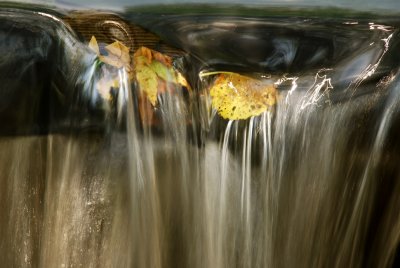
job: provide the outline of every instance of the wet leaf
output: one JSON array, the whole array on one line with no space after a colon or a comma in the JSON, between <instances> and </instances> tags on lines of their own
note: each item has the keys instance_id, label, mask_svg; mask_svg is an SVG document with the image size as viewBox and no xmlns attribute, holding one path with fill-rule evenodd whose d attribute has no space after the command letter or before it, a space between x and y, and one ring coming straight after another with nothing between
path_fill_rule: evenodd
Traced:
<instances>
[{"instance_id":1,"label":"wet leaf","mask_svg":"<svg viewBox=\"0 0 400 268\"><path fill-rule=\"evenodd\" d=\"M104 63L110 66L117 68L125 68L128 74L129 79L133 79L131 64L131 58L129 52L129 48L117 41L105 47L106 52L107 50L107 55L101 55L98 43L95 37L96 36L92 36L88 46L97 55L99 60ZM96 89L103 99L110 100L112 99L111 90L112 88L119 89L119 80L118 75L112 72L106 71L108 69L104 69L101 77L96 83Z\"/></svg>"},{"instance_id":2,"label":"wet leaf","mask_svg":"<svg viewBox=\"0 0 400 268\"><path fill-rule=\"evenodd\" d=\"M95 36L92 36L92 37L89 43L89 48L93 51L99 56L100 56L100 53L98 44L96 39Z\"/></svg>"},{"instance_id":3,"label":"wet leaf","mask_svg":"<svg viewBox=\"0 0 400 268\"><path fill-rule=\"evenodd\" d=\"M158 78L156 74L150 67L146 66L142 66L141 68L137 68L136 73L136 79L140 87L140 89L144 91L152 105L154 106L156 105L158 89Z\"/></svg>"},{"instance_id":4,"label":"wet leaf","mask_svg":"<svg viewBox=\"0 0 400 268\"><path fill-rule=\"evenodd\" d=\"M258 116L264 112L276 103L276 98L277 92L275 86L268 81L265 81L233 73L220 73L210 89L210 93L212 100L212 106L218 111L219 115L226 119L237 120L246 119L252 116Z\"/></svg>"},{"instance_id":5,"label":"wet leaf","mask_svg":"<svg viewBox=\"0 0 400 268\"><path fill-rule=\"evenodd\" d=\"M172 64L172 58L145 47L141 47L134 53L135 71L135 77L140 89L147 97L154 107L157 103L157 95L160 93L165 91L166 83L170 83L184 87L190 90L190 86L184 77L176 70L174 68Z\"/></svg>"},{"instance_id":6,"label":"wet leaf","mask_svg":"<svg viewBox=\"0 0 400 268\"><path fill-rule=\"evenodd\" d=\"M117 41L105 47L108 54L106 55L101 55L100 52L99 46L95 37L93 35L88 45L91 50L97 54L100 61L107 64L117 68L122 68L122 67L126 68L128 72L132 69L131 66L131 60L129 52L129 48L124 45L121 42Z\"/></svg>"},{"instance_id":7,"label":"wet leaf","mask_svg":"<svg viewBox=\"0 0 400 268\"><path fill-rule=\"evenodd\" d=\"M108 53L108 55L106 56L100 56L100 60L107 64L108 64L117 68L121 68L123 67L127 69L129 71L131 68L130 63L131 61L129 53L129 48L124 45L118 41L115 42L105 47L105 49Z\"/></svg>"}]
</instances>

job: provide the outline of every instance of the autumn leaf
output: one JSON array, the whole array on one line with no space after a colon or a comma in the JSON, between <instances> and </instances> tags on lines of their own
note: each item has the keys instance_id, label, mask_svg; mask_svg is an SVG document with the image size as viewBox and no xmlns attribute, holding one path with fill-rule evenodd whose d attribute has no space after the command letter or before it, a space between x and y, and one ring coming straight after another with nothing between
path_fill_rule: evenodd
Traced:
<instances>
[{"instance_id":1,"label":"autumn leaf","mask_svg":"<svg viewBox=\"0 0 400 268\"><path fill-rule=\"evenodd\" d=\"M152 105L154 106L156 105L158 89L158 79L157 75L150 67L146 66L142 66L141 68L137 68L136 73L136 79L140 87L140 89L144 91Z\"/></svg>"},{"instance_id":2,"label":"autumn leaf","mask_svg":"<svg viewBox=\"0 0 400 268\"><path fill-rule=\"evenodd\" d=\"M131 60L129 52L129 48L124 45L121 42L117 41L105 47L108 54L106 55L101 55L100 52L99 46L95 37L93 35L89 43L89 48L94 52L95 52L101 62L102 62L117 68L126 68L128 72L131 70Z\"/></svg>"},{"instance_id":3,"label":"autumn leaf","mask_svg":"<svg viewBox=\"0 0 400 268\"><path fill-rule=\"evenodd\" d=\"M131 68L131 64L130 66L131 61L129 53L129 48L124 45L118 41L115 42L105 47L105 49L108 53L108 55L106 56L99 56L100 60L107 64L108 64L117 68L121 68L123 67L127 69L129 71Z\"/></svg>"},{"instance_id":4,"label":"autumn leaf","mask_svg":"<svg viewBox=\"0 0 400 268\"><path fill-rule=\"evenodd\" d=\"M150 102L154 107L157 103L157 95L161 92L163 92L166 87L166 83L170 83L184 87L190 90L190 86L184 77L172 66L172 58L145 47L141 47L134 53L135 75L136 80L140 89L147 97Z\"/></svg>"},{"instance_id":5,"label":"autumn leaf","mask_svg":"<svg viewBox=\"0 0 400 268\"><path fill-rule=\"evenodd\" d=\"M125 68L128 73L128 77L131 78L132 77L131 58L129 52L129 48L117 41L105 47L106 52L107 50L107 55L101 55L98 43L95 37L96 36L92 36L88 46L97 56L100 61L110 66L117 68ZM111 90L113 88L119 88L119 77L115 74L111 74L107 72L102 73L102 77L96 82L96 88L98 92L103 99L110 100L112 99Z\"/></svg>"},{"instance_id":6,"label":"autumn leaf","mask_svg":"<svg viewBox=\"0 0 400 268\"><path fill-rule=\"evenodd\" d=\"M235 120L246 119L252 116L258 116L267 110L276 103L277 92L275 86L269 82L234 73L220 73L214 82L210 90L210 94L212 99L212 106L218 111L219 115L226 119Z\"/></svg>"},{"instance_id":7,"label":"autumn leaf","mask_svg":"<svg viewBox=\"0 0 400 268\"><path fill-rule=\"evenodd\" d=\"M100 53L98 44L96 39L95 36L92 36L92 37L89 43L89 47L92 51L96 53L96 55L100 56Z\"/></svg>"}]
</instances>

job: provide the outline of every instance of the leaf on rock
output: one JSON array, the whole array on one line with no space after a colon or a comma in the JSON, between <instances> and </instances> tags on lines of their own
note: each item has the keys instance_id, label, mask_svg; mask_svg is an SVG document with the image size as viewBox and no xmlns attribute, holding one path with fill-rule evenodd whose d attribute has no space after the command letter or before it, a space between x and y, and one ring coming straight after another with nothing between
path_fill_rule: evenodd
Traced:
<instances>
[{"instance_id":1,"label":"leaf on rock","mask_svg":"<svg viewBox=\"0 0 400 268\"><path fill-rule=\"evenodd\" d=\"M141 47L134 53L135 71L135 77L140 89L147 97L154 107L157 103L157 96L160 92L164 92L166 87L166 83L170 83L184 87L190 90L190 86L184 77L172 66L172 58L168 56L145 47Z\"/></svg>"},{"instance_id":2,"label":"leaf on rock","mask_svg":"<svg viewBox=\"0 0 400 268\"><path fill-rule=\"evenodd\" d=\"M100 60L107 64L108 64L117 68L121 68L124 67L129 71L131 68L130 63L131 61L129 53L129 48L125 46L125 45L118 41L115 42L105 47L105 49L108 53L108 55L106 56L100 56Z\"/></svg>"},{"instance_id":3,"label":"leaf on rock","mask_svg":"<svg viewBox=\"0 0 400 268\"><path fill-rule=\"evenodd\" d=\"M107 50L107 55L101 55L100 52L99 46L95 37L93 35L88 45L91 50L97 54L100 61L107 64L117 68L122 68L122 67L126 68L128 72L131 70L131 60L129 52L129 48L124 45L121 42L117 41L105 47L106 52Z\"/></svg>"},{"instance_id":4,"label":"leaf on rock","mask_svg":"<svg viewBox=\"0 0 400 268\"><path fill-rule=\"evenodd\" d=\"M220 73L210 89L210 93L212 100L212 106L218 111L219 115L226 119L235 120L246 119L252 116L257 116L261 114L276 103L277 92L275 86L269 82L233 73Z\"/></svg>"}]
</instances>

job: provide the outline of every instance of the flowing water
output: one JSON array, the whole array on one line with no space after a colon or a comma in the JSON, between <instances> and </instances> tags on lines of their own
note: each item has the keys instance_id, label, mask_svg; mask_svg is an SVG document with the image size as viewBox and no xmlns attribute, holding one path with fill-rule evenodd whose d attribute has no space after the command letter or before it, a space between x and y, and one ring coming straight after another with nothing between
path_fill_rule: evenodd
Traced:
<instances>
[{"instance_id":1,"label":"flowing water","mask_svg":"<svg viewBox=\"0 0 400 268\"><path fill-rule=\"evenodd\" d=\"M2 121L0 144L0 259L3 267L394 267L399 264L397 250L400 240L400 141L400 83L399 64L400 39L397 22L389 19L302 17L298 16L168 15L128 12L121 15L126 23L134 23L161 37L164 42L183 51L179 66L193 86L193 92L159 95L156 122L148 124L139 115L137 89L129 80L126 70L95 69L94 57L82 37L63 21L65 14L47 10L11 8L7 6L0 9L0 78L1 84L0 117ZM244 72L260 75L277 85L279 92L278 104L259 116L244 120L224 120L213 110L207 88L212 81L198 77L200 72L211 70ZM114 103L106 102L92 87L101 76L113 72L120 78ZM115 21L116 36L137 41L120 22Z\"/></svg>"}]
</instances>

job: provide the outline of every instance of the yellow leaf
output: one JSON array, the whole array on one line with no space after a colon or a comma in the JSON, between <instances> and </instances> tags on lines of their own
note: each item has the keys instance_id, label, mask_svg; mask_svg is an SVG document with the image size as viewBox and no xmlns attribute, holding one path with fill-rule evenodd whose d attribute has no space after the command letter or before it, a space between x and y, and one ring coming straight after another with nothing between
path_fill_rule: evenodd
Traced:
<instances>
[{"instance_id":1,"label":"yellow leaf","mask_svg":"<svg viewBox=\"0 0 400 268\"><path fill-rule=\"evenodd\" d=\"M177 83L190 90L191 89L189 84L186 79L185 79L181 73L177 72L177 78L176 76Z\"/></svg>"},{"instance_id":2,"label":"yellow leaf","mask_svg":"<svg viewBox=\"0 0 400 268\"><path fill-rule=\"evenodd\" d=\"M166 81L177 84L174 70L170 67L168 67L162 63L156 60L153 60L149 66L157 75L159 77L165 81Z\"/></svg>"},{"instance_id":3,"label":"yellow leaf","mask_svg":"<svg viewBox=\"0 0 400 268\"><path fill-rule=\"evenodd\" d=\"M155 106L157 101L158 85L158 78L156 74L150 67L146 66L141 66L140 68L136 68L136 78L138 85L139 83L140 88L147 96L152 105Z\"/></svg>"},{"instance_id":4,"label":"yellow leaf","mask_svg":"<svg viewBox=\"0 0 400 268\"><path fill-rule=\"evenodd\" d=\"M92 36L90 41L89 44L89 48L93 51L98 55L100 55L99 47L96 39L95 36Z\"/></svg>"},{"instance_id":5,"label":"yellow leaf","mask_svg":"<svg viewBox=\"0 0 400 268\"><path fill-rule=\"evenodd\" d=\"M221 73L214 82L210 90L210 94L212 99L212 106L218 111L219 115L226 119L237 120L246 119L252 116L257 116L261 114L276 103L276 96L277 94L275 86L269 82L260 80L245 76L233 73Z\"/></svg>"},{"instance_id":6,"label":"yellow leaf","mask_svg":"<svg viewBox=\"0 0 400 268\"><path fill-rule=\"evenodd\" d=\"M145 47L141 47L134 53L135 73L136 80L141 91L145 93L153 106L157 105L157 95L165 90L167 82L173 84L182 86L190 90L189 84L183 76L176 70L173 67L171 58L158 52Z\"/></svg>"}]
</instances>

